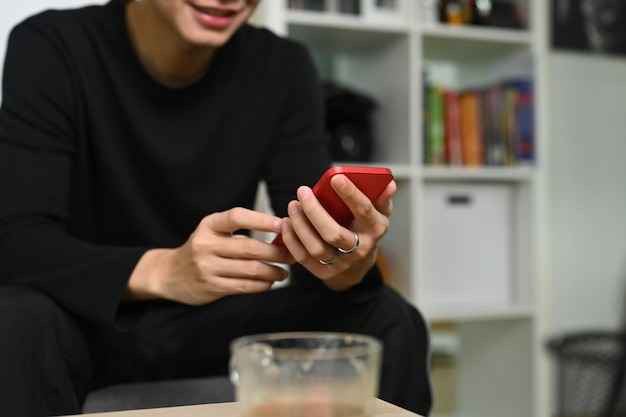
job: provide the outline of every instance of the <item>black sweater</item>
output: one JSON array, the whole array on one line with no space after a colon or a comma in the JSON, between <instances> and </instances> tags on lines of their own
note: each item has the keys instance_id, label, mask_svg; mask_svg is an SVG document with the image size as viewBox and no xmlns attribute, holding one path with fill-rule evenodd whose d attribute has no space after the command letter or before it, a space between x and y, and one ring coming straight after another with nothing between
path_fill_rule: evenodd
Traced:
<instances>
[{"instance_id":1,"label":"black sweater","mask_svg":"<svg viewBox=\"0 0 626 417\"><path fill-rule=\"evenodd\" d=\"M206 76L190 87L172 90L157 83L147 74L133 51L126 29L124 7L128 0L113 0L105 5L62 11L46 11L22 22L12 30L7 50L0 115L0 284L28 285L46 293L74 315L101 323L113 323L129 276L142 254L151 247L175 247L183 244L203 216L237 206L252 207L259 179L266 180L275 214L285 216L287 204L300 184L312 184L329 164L323 130L319 82L307 51L295 42L282 39L265 30L245 25L216 55Z\"/></svg>"}]
</instances>

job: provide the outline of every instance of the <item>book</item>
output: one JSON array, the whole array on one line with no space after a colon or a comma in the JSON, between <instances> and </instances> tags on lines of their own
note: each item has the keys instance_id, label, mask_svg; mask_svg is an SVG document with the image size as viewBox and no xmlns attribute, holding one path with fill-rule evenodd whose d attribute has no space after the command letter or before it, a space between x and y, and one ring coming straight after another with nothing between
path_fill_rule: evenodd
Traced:
<instances>
[{"instance_id":1,"label":"book","mask_svg":"<svg viewBox=\"0 0 626 417\"><path fill-rule=\"evenodd\" d=\"M486 113L484 130L485 132L485 147L484 151L485 157L485 164L492 166L501 166L505 164L505 144L503 128L503 121L504 117L503 108L503 92L500 84L495 84L486 88L484 92L485 100L485 113Z\"/></svg>"},{"instance_id":2,"label":"book","mask_svg":"<svg viewBox=\"0 0 626 417\"><path fill-rule=\"evenodd\" d=\"M502 113L503 111L502 129L504 142L505 156L505 164L509 166L517 165L517 155L515 141L517 125L517 116L516 112L518 96L517 88L513 86L504 84L503 89Z\"/></svg>"},{"instance_id":3,"label":"book","mask_svg":"<svg viewBox=\"0 0 626 417\"><path fill-rule=\"evenodd\" d=\"M444 139L445 147L444 155L446 164L452 166L458 166L462 165L462 149L460 125L460 118L459 97L456 91L447 90L443 92L444 108Z\"/></svg>"},{"instance_id":4,"label":"book","mask_svg":"<svg viewBox=\"0 0 626 417\"><path fill-rule=\"evenodd\" d=\"M445 164L445 149L444 126L444 111L443 90L438 86L430 84L428 93L429 95L429 101L428 105L429 109L428 146L428 158L427 160L429 165L441 165Z\"/></svg>"},{"instance_id":5,"label":"book","mask_svg":"<svg viewBox=\"0 0 626 417\"><path fill-rule=\"evenodd\" d=\"M460 111L460 123L462 155L462 162L464 166L481 166L483 163L483 132L481 116L479 93L476 91L468 90L461 93L459 97Z\"/></svg>"},{"instance_id":6,"label":"book","mask_svg":"<svg viewBox=\"0 0 626 417\"><path fill-rule=\"evenodd\" d=\"M534 139L534 114L533 103L532 82L529 80L519 80L508 83L515 86L517 90L516 115L515 138L514 137L515 147L515 151L518 163L522 163L526 164L533 163L535 158Z\"/></svg>"},{"instance_id":7,"label":"book","mask_svg":"<svg viewBox=\"0 0 626 417\"><path fill-rule=\"evenodd\" d=\"M426 70L422 70L422 77L422 144L422 161L424 165L427 165L429 161L428 155L429 151L428 139L429 137L430 115L429 110L429 87L428 74Z\"/></svg>"}]
</instances>

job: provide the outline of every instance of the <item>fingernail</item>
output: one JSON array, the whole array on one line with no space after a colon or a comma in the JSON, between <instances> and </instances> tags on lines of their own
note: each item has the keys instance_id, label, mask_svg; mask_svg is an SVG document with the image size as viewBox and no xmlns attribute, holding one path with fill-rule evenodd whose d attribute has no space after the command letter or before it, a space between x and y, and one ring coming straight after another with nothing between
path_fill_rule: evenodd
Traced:
<instances>
[{"instance_id":1,"label":"fingernail","mask_svg":"<svg viewBox=\"0 0 626 417\"><path fill-rule=\"evenodd\" d=\"M344 175L337 175L335 180L335 186L340 189L342 189L347 185L347 181Z\"/></svg>"},{"instance_id":2,"label":"fingernail","mask_svg":"<svg viewBox=\"0 0 626 417\"><path fill-rule=\"evenodd\" d=\"M291 215L297 214L299 210L297 202L293 201L288 205L288 213Z\"/></svg>"},{"instance_id":3,"label":"fingernail","mask_svg":"<svg viewBox=\"0 0 626 417\"><path fill-rule=\"evenodd\" d=\"M280 232L282 227L282 219L278 218L277 217L274 221L274 228L276 232Z\"/></svg>"},{"instance_id":4,"label":"fingernail","mask_svg":"<svg viewBox=\"0 0 626 417\"><path fill-rule=\"evenodd\" d=\"M311 193L312 192L310 188L305 186L302 186L298 188L297 194L300 201L302 201L309 197L309 196Z\"/></svg>"}]
</instances>

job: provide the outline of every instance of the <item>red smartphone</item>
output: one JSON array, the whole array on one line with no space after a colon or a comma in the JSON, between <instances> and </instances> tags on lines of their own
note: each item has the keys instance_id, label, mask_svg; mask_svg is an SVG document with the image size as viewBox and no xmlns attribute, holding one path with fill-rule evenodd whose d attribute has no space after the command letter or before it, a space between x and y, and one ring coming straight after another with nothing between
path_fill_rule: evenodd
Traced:
<instances>
[{"instance_id":1,"label":"red smartphone","mask_svg":"<svg viewBox=\"0 0 626 417\"><path fill-rule=\"evenodd\" d=\"M387 186L393 179L393 175L390 169L383 167L357 166L336 166L328 169L321 177L312 189L314 194L320 203L339 224L344 227L349 227L354 218L353 214L347 206L335 192L330 184L331 178L337 174L343 174L351 181L372 201L376 200L380 196ZM280 245L284 244L279 233L272 243Z\"/></svg>"}]
</instances>

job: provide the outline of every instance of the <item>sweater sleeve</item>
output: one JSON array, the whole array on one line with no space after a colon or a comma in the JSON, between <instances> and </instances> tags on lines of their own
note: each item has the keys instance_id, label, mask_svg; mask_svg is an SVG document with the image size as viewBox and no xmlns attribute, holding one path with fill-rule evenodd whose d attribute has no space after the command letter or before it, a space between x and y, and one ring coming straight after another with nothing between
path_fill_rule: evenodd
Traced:
<instances>
[{"instance_id":1,"label":"sweater sleeve","mask_svg":"<svg viewBox=\"0 0 626 417\"><path fill-rule=\"evenodd\" d=\"M77 125L80 121L78 93L74 91L72 81L76 68L68 62L62 41L44 26L27 20L12 31L7 48L3 78L3 101L0 110L0 285L25 285L44 292L69 312L80 318L106 324L115 323L126 282L138 260L147 248L106 247L86 242L69 235L65 226L68 215L68 201L72 185L71 175L74 164Z\"/></svg>"}]
</instances>

